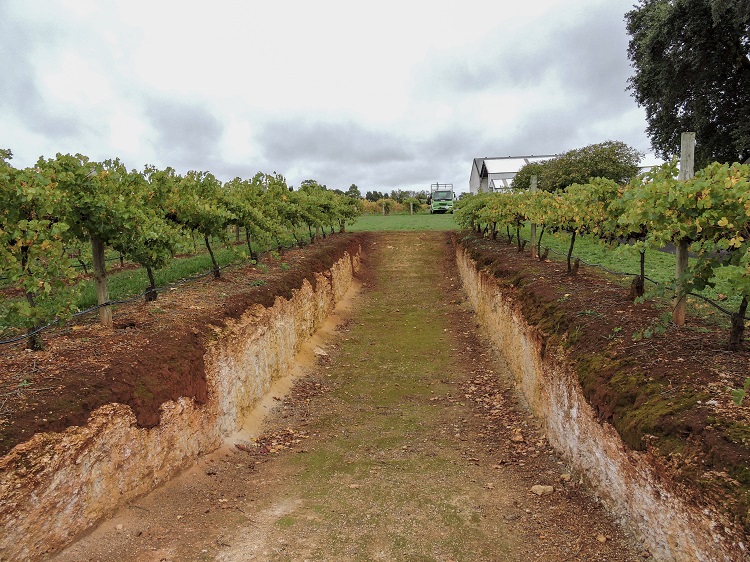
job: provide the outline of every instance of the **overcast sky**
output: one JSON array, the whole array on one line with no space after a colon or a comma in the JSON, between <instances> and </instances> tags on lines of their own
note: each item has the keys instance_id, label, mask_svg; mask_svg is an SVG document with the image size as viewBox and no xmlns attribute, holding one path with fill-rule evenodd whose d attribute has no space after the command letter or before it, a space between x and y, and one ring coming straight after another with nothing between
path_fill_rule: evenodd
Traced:
<instances>
[{"instance_id":1,"label":"overcast sky","mask_svg":"<svg viewBox=\"0 0 750 562\"><path fill-rule=\"evenodd\" d=\"M427 189L432 182L451 183L466 192L474 157L557 153L606 140L621 140L642 151L650 151L644 114L626 90L629 68L624 16L635 0L393 1L209 1L0 0L0 148L11 148L15 167L31 166L39 156L80 152L97 161L119 156L129 168L173 166L180 174L192 169L210 171L223 180L252 177L257 171L282 173L294 187L307 178L345 191L353 182L362 190Z\"/></svg>"}]
</instances>

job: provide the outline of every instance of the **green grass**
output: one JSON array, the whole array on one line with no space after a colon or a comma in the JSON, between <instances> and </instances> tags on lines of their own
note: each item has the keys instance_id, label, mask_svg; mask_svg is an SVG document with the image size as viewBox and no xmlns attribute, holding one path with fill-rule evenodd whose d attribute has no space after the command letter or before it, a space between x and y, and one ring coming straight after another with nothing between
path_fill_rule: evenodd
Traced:
<instances>
[{"instance_id":1,"label":"green grass","mask_svg":"<svg viewBox=\"0 0 750 562\"><path fill-rule=\"evenodd\" d=\"M199 253L193 256L179 258L175 258L164 268L154 272L156 288L160 288L183 279L209 273L214 268L210 257L204 245L200 243L197 247ZM122 300L134 297L145 292L148 282L146 270L139 267L138 269L116 272L108 276L108 285L110 300ZM243 244L229 247L219 247L219 240L212 240L212 247L217 261L221 267L231 263L240 262L247 259L247 246ZM81 309L89 308L97 304L93 280L86 280L82 285L82 289L77 306ZM260 253L268 251L276 251L276 245L265 244L259 248L254 242L253 248ZM296 244L291 236L280 241L285 248ZM110 261L107 268L111 268L117 265L117 261ZM298 236L307 237L307 232L299 231ZM193 250L192 243L188 251ZM118 255L112 252L110 257Z\"/></svg>"},{"instance_id":2,"label":"green grass","mask_svg":"<svg viewBox=\"0 0 750 562\"><path fill-rule=\"evenodd\" d=\"M179 280L210 272L213 267L209 254L205 252L194 256L172 260L165 268L154 272L156 287L162 287ZM107 277L110 300L121 300L137 296L143 293L148 285L148 278L144 268L115 272ZM93 280L85 280L78 303L79 309L85 309L97 305L96 294ZM241 259L240 254L235 249L218 249L214 251L218 263L222 266Z\"/></svg>"},{"instance_id":3,"label":"green grass","mask_svg":"<svg viewBox=\"0 0 750 562\"><path fill-rule=\"evenodd\" d=\"M337 360L324 368L329 387L327 405L310 426L312 433L324 432L328 437L312 444L306 454L288 457L300 479L290 486L318 516L312 520L302 508L294 527L300 537L313 530L328 559L351 559L350 542L341 542L342 530L355 537L359 561L380 557L395 560L468 559L472 558L507 559L512 543L483 523L477 510L462 502L470 487L460 455L463 449L456 446L450 433L441 432L456 415L431 399L448 395L455 388L448 382L454 375L453 337L444 303L448 293L442 286L442 269L434 265L444 254L443 236L416 233L405 242L401 236L385 233L374 251L376 276L337 350ZM383 226L383 219L409 220L409 216L377 217ZM424 557L429 551L442 556ZM311 558L324 554L319 549ZM421 219L443 218L426 216Z\"/></svg>"},{"instance_id":4,"label":"green grass","mask_svg":"<svg viewBox=\"0 0 750 562\"><path fill-rule=\"evenodd\" d=\"M399 231L422 230L456 230L459 228L454 219L452 214L416 214L412 215L404 214L391 214L389 215L364 215L358 218L354 224L347 227L347 231L351 232L362 231Z\"/></svg>"},{"instance_id":5,"label":"green grass","mask_svg":"<svg viewBox=\"0 0 750 562\"><path fill-rule=\"evenodd\" d=\"M614 249L603 243L597 238L577 235L573 255L590 264L597 264L617 272L634 274L639 272L639 254L634 248L624 247ZM646 254L646 276L660 282L667 282L673 277L675 266L675 257L671 254L654 250L648 250ZM551 233L545 232L541 243L542 248L550 247L549 259L565 261L570 241L570 234L566 232ZM530 227L521 228L521 237L528 240L530 236ZM498 236L503 235L503 240L508 241L503 230ZM541 232L541 228L537 228L537 236Z\"/></svg>"},{"instance_id":6,"label":"green grass","mask_svg":"<svg viewBox=\"0 0 750 562\"><path fill-rule=\"evenodd\" d=\"M601 242L598 238L578 235L576 239L573 255L588 264L596 264L614 272L635 274L639 272L639 253L632 247L623 246L612 248ZM650 249L646 251L645 270L647 278L661 283L672 284L675 272L675 256L671 253ZM698 294L719 302L722 307L730 311L735 311L739 308L741 296L733 292L730 285L719 270L717 275L715 288L708 288ZM565 261L570 241L570 234L563 232L553 234L545 233L542 240L542 248L549 247L550 251L548 258L554 260ZM695 314L706 316L723 325L729 323L729 317L703 301L694 297L689 297L688 304ZM521 238L530 239L530 228L527 226L521 230ZM646 286L647 295L656 291L656 285L647 281ZM633 277L622 275L619 280L624 284L629 284ZM507 242L504 230L497 236ZM726 300L719 300L719 295L726 295ZM542 230L538 227L537 234Z\"/></svg>"},{"instance_id":7,"label":"green grass","mask_svg":"<svg viewBox=\"0 0 750 562\"><path fill-rule=\"evenodd\" d=\"M210 257L204 246L198 246L199 254L187 257L175 258L164 268L154 272L155 282L157 288L165 287L175 282L211 272L213 267ZM123 271L111 271L120 265L118 260L109 260L107 264L108 273L107 282L110 301L126 300L143 294L149 284L145 268L140 267ZM248 259L246 245L225 247L213 247L217 261L222 267L228 264L241 262ZM80 292L76 305L79 310L85 310L97 304L96 294L93 279L89 278L80 281ZM260 247L258 251L266 251L268 247ZM281 241L286 246L292 245L287 241ZM118 255L110 252L107 257ZM125 265L133 265L126 260ZM257 284L262 284L262 280L258 280Z\"/></svg>"}]
</instances>

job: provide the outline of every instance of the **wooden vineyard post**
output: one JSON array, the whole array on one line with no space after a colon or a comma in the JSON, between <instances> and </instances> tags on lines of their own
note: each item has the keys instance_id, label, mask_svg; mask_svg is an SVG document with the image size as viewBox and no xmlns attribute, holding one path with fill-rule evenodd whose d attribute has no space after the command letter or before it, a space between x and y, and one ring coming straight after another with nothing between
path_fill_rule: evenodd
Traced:
<instances>
[{"instance_id":1,"label":"wooden vineyard post","mask_svg":"<svg viewBox=\"0 0 750 562\"><path fill-rule=\"evenodd\" d=\"M109 298L107 282L105 255L105 247L103 242L99 239L92 236L91 241L92 245L93 273L98 305L109 302ZM102 326L112 327L112 312L111 308L108 304L107 306L100 306L99 311L100 322Z\"/></svg>"},{"instance_id":2,"label":"wooden vineyard post","mask_svg":"<svg viewBox=\"0 0 750 562\"><path fill-rule=\"evenodd\" d=\"M686 238L678 241L676 252L676 277L675 298L676 300L673 311L673 324L680 326L684 325L686 317L686 307L687 299L685 294L684 283L682 277L688 266L688 250L689 242ZM685 181L693 178L694 172L695 132L684 132L681 136L681 148L680 169L678 179L680 181Z\"/></svg>"},{"instance_id":3,"label":"wooden vineyard post","mask_svg":"<svg viewBox=\"0 0 750 562\"><path fill-rule=\"evenodd\" d=\"M530 234L531 258L534 259L537 257L536 245L537 243L536 224L532 222L530 226ZM537 190L537 175L532 175L530 181L530 190L533 195Z\"/></svg>"}]
</instances>

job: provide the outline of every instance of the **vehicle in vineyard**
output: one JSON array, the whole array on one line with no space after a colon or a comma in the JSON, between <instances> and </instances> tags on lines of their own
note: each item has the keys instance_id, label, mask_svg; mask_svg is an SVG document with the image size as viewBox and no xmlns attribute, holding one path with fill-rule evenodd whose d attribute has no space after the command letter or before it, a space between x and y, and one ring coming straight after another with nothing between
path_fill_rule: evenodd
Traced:
<instances>
[{"instance_id":1,"label":"vehicle in vineyard","mask_svg":"<svg viewBox=\"0 0 750 562\"><path fill-rule=\"evenodd\" d=\"M428 199L430 214L439 213L453 213L454 204L456 197L453 188L453 184L444 184L436 183L431 185L430 195Z\"/></svg>"}]
</instances>

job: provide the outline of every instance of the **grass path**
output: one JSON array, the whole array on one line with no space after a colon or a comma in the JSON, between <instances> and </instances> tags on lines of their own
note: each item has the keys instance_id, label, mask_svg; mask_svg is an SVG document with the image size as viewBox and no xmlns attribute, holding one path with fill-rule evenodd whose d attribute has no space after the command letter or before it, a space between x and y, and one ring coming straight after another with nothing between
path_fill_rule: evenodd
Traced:
<instances>
[{"instance_id":1,"label":"grass path","mask_svg":"<svg viewBox=\"0 0 750 562\"><path fill-rule=\"evenodd\" d=\"M407 245L400 243L402 237L385 236L376 246L377 274L367 289L366 301L345 331L334 361L325 372L332 390L325 397L324 413L316 419L317 430L327 436L312 448L289 459L287 468L298 483L285 489L275 501L291 507L275 523L278 531L286 530L286 559L343 560L452 559L506 559L519 552L517 541L500 517L484 518L487 490L475 467L463 458L463 448L456 442L462 431L444 397L456 394L452 334L446 310L458 296L457 279L446 279L440 266L442 248L434 242L445 237L421 234ZM252 541L224 559L240 559Z\"/></svg>"},{"instance_id":2,"label":"grass path","mask_svg":"<svg viewBox=\"0 0 750 562\"><path fill-rule=\"evenodd\" d=\"M445 233L418 232L379 234L369 249L362 288L354 307L325 346L327 352L266 421L259 451L221 451L172 483L131 506L60 556L59 560L106 560L115 551L121 560L289 560L386 560L485 561L643 560L642 552L634 549L556 457L537 430L534 420L517 404L517 397L502 362L484 345L460 289ZM554 493L540 497L529 491L533 485L554 485Z\"/></svg>"}]
</instances>

